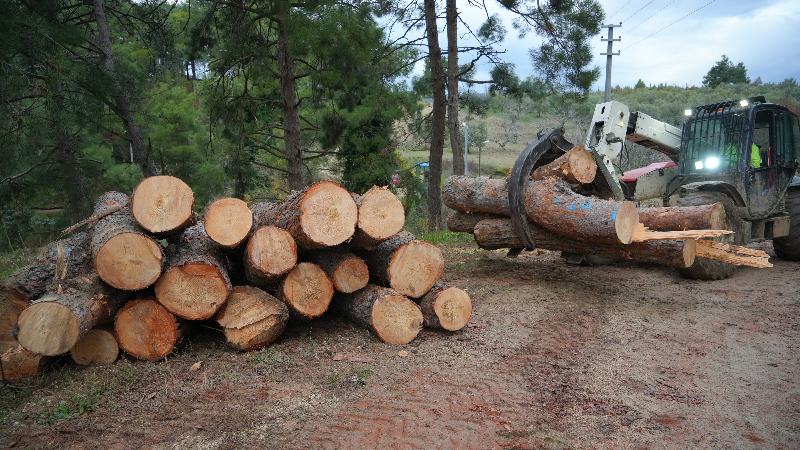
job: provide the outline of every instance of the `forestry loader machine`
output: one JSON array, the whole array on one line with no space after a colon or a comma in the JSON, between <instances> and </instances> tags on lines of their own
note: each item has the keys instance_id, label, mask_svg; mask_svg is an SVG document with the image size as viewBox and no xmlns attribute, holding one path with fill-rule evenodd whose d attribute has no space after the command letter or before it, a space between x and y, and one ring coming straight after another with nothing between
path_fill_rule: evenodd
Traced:
<instances>
[{"instance_id":1,"label":"forestry loader machine","mask_svg":"<svg viewBox=\"0 0 800 450\"><path fill-rule=\"evenodd\" d=\"M735 232L725 237L727 243L743 245L756 241L772 240L775 253L782 259L800 261L800 177L796 176L800 154L800 124L797 115L783 106L766 102L763 96L696 107L686 111L687 118L682 129L657 120L641 112L630 112L626 105L613 101L596 105L584 147L593 153L601 175L592 184L581 188L581 194L616 200L630 200L641 206L692 206L717 203L723 204L728 229ZM535 248L535 243L528 228L523 201L527 181L532 169L548 163L574 146L564 138L564 129L550 129L541 133L520 155L511 171L509 182L509 200L515 229L528 248ZM662 153L670 160L619 174L614 164L620 161L625 139ZM717 279L731 276L734 265L698 257L692 267L680 270L684 276L701 279ZM568 262L579 262L588 255L568 255Z\"/></svg>"}]
</instances>

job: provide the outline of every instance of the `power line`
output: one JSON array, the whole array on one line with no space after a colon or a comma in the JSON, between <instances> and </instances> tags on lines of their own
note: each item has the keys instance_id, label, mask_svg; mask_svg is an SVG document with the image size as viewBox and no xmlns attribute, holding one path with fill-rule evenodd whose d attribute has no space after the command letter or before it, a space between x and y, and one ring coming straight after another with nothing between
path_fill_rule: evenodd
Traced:
<instances>
[{"instance_id":1,"label":"power line","mask_svg":"<svg viewBox=\"0 0 800 450\"><path fill-rule=\"evenodd\" d=\"M623 9L629 4L630 4L632 0L629 0L628 2L619 9L613 14L606 19L609 19L618 13Z\"/></svg>"},{"instance_id":2,"label":"power line","mask_svg":"<svg viewBox=\"0 0 800 450\"><path fill-rule=\"evenodd\" d=\"M654 1L655 0L651 0L641 8L624 20L621 22L625 22L637 14Z\"/></svg>"},{"instance_id":3,"label":"power line","mask_svg":"<svg viewBox=\"0 0 800 450\"><path fill-rule=\"evenodd\" d=\"M690 16L696 12L704 8L712 3L717 0L711 0L711 1L697 9L688 14L680 19L655 32L642 39L631 45L621 50L625 50L632 47L654 35L677 23Z\"/></svg>"},{"instance_id":4,"label":"power line","mask_svg":"<svg viewBox=\"0 0 800 450\"><path fill-rule=\"evenodd\" d=\"M662 11L675 2L675 0L672 0L670 3L663 7L655 13L629 30L626 34L630 33L632 31L641 25L649 20Z\"/></svg>"}]
</instances>

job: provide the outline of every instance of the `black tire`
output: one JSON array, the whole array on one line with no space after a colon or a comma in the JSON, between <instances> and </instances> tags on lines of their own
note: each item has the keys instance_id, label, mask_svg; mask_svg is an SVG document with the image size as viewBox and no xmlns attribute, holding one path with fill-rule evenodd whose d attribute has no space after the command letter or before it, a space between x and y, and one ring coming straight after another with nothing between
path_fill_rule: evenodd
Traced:
<instances>
[{"instance_id":1,"label":"black tire","mask_svg":"<svg viewBox=\"0 0 800 450\"><path fill-rule=\"evenodd\" d=\"M788 236L773 239L773 247L776 254L780 259L795 261L800 261L800 189L794 188L787 191L786 202L786 211L790 218L790 230Z\"/></svg>"},{"instance_id":2,"label":"black tire","mask_svg":"<svg viewBox=\"0 0 800 450\"><path fill-rule=\"evenodd\" d=\"M727 195L721 192L703 191L692 189L685 192L678 200L677 206L697 206L718 203L723 205L726 217L724 228L735 232L731 237L727 237L728 243L740 245L744 242L744 224L732 199ZM706 258L698 257L691 267L676 270L683 276L690 279L711 280L725 279L733 275L736 265Z\"/></svg>"}]
</instances>

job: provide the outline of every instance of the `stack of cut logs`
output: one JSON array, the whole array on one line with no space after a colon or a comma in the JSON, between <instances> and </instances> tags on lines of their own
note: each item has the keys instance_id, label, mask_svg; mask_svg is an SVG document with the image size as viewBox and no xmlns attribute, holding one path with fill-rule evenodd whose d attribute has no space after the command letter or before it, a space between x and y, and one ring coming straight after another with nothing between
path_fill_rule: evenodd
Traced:
<instances>
[{"instance_id":1,"label":"stack of cut logs","mask_svg":"<svg viewBox=\"0 0 800 450\"><path fill-rule=\"evenodd\" d=\"M680 268L692 267L697 257L756 267L771 267L767 254L762 251L724 244L701 238L714 238L729 233L723 207L720 203L693 207L669 207L636 209L632 202L604 200L577 194L575 189L594 180L597 168L593 155L582 147L575 147L551 163L532 172L525 193L524 200L530 231L536 247L574 254L584 254L654 263ZM512 223L508 197L508 179L473 178L453 175L445 181L442 192L445 205L454 210L446 219L450 231L472 233L478 246L484 249L525 248Z\"/></svg>"},{"instance_id":2,"label":"stack of cut logs","mask_svg":"<svg viewBox=\"0 0 800 450\"><path fill-rule=\"evenodd\" d=\"M89 231L58 242L57 248L38 263L20 270L0 286L0 344L2 378L12 380L39 372L49 357L69 352L78 364L101 364L116 361L120 348L136 358L153 361L164 359L177 345L193 321L215 320L231 347L241 350L257 349L275 341L291 321L309 321L334 308L387 343L406 344L415 338L423 325L452 331L464 327L472 314L472 301L465 291L439 281L444 267L444 256L437 246L402 230L405 220L403 207L391 191L376 186L362 195L352 194L332 181L321 181L274 204L258 203L248 207L242 200L227 198L212 203L200 221L193 213L193 192L182 180L167 176L147 177L131 196L111 191L98 198L93 216L79 225L89 224Z\"/></svg>"}]
</instances>

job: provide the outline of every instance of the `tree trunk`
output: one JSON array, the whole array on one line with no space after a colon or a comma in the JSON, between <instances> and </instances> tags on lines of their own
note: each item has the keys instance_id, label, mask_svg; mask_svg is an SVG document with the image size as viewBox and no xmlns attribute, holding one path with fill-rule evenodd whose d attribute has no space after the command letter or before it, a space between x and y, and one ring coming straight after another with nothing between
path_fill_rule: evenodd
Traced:
<instances>
[{"instance_id":1,"label":"tree trunk","mask_svg":"<svg viewBox=\"0 0 800 450\"><path fill-rule=\"evenodd\" d=\"M369 285L363 289L350 294L341 294L337 296L336 305L343 313L355 323L372 331L384 342L392 344L406 344L412 341L417 335L422 327L423 317L419 307L407 298L394 290L373 285Z\"/></svg>"},{"instance_id":2,"label":"tree trunk","mask_svg":"<svg viewBox=\"0 0 800 450\"><path fill-rule=\"evenodd\" d=\"M204 320L213 316L225 302L232 288L228 273L225 256L214 245L206 233L202 221L185 230L176 248L175 254L169 258L165 272L155 285L156 299L172 313L189 320Z\"/></svg>"},{"instance_id":3,"label":"tree trunk","mask_svg":"<svg viewBox=\"0 0 800 450\"><path fill-rule=\"evenodd\" d=\"M194 197L191 188L178 178L164 175L147 178L140 182L130 200L131 204L131 211L135 219L142 227L161 239L179 235L181 231L191 224L193 217Z\"/></svg>"},{"instance_id":4,"label":"tree trunk","mask_svg":"<svg viewBox=\"0 0 800 450\"><path fill-rule=\"evenodd\" d=\"M433 328L440 328L451 331L455 331L461 329L468 323L472 313L472 303L470 297L464 290L451 286L439 281L420 300L419 304L424 320L424 325Z\"/></svg>"},{"instance_id":5,"label":"tree trunk","mask_svg":"<svg viewBox=\"0 0 800 450\"><path fill-rule=\"evenodd\" d=\"M224 249L234 249L242 246L252 230L254 221L252 213L245 202L239 199L233 198L224 198L213 203L208 207L204 216L204 222L206 231L211 239L219 246Z\"/></svg>"},{"instance_id":6,"label":"tree trunk","mask_svg":"<svg viewBox=\"0 0 800 450\"><path fill-rule=\"evenodd\" d=\"M264 226L257 229L249 240L245 250L244 263L246 276L249 282L255 285L266 283L274 283L295 266L297 259L297 246L291 235L285 230L272 226Z\"/></svg>"},{"instance_id":7,"label":"tree trunk","mask_svg":"<svg viewBox=\"0 0 800 450\"><path fill-rule=\"evenodd\" d=\"M173 352L185 331L182 321L155 300L144 298L130 301L117 313L115 324L115 335L121 349L133 357L144 360L155 361L161 360Z\"/></svg>"},{"instance_id":8,"label":"tree trunk","mask_svg":"<svg viewBox=\"0 0 800 450\"><path fill-rule=\"evenodd\" d=\"M95 271L108 284L119 289L130 290L140 290L153 285L161 274L162 264L162 247L138 225L131 214L130 210L127 206L102 218L91 226L91 253ZM107 210L127 204L128 196L118 192L110 191L99 197L95 206L94 215L102 214Z\"/></svg>"},{"instance_id":9,"label":"tree trunk","mask_svg":"<svg viewBox=\"0 0 800 450\"><path fill-rule=\"evenodd\" d=\"M335 289L340 292L347 293L352 293L366 286L369 280L370 275L367 265L363 259L344 249L338 248L326 249L310 252L307 256L308 260L320 266L330 278Z\"/></svg>"},{"instance_id":10,"label":"tree trunk","mask_svg":"<svg viewBox=\"0 0 800 450\"><path fill-rule=\"evenodd\" d=\"M651 241L639 243L624 244L608 244L590 243L568 238L559 234L555 233L533 223L529 223L537 248L579 254L587 254L659 264L679 268L689 267L693 264L695 256L696 241L692 240L680 241ZM475 226L474 233L475 241L480 248L491 250L507 248L524 248L524 245L517 235L509 218L489 219L480 222Z\"/></svg>"},{"instance_id":11,"label":"tree trunk","mask_svg":"<svg viewBox=\"0 0 800 450\"><path fill-rule=\"evenodd\" d=\"M456 0L446 0L446 15L448 50L447 88L448 92L447 115L447 124L450 134L450 142L452 151L453 175L465 175L465 157L460 134L459 111L459 100L458 77L459 67L458 62L459 56L457 26L458 18L457 4Z\"/></svg>"},{"instance_id":12,"label":"tree trunk","mask_svg":"<svg viewBox=\"0 0 800 450\"><path fill-rule=\"evenodd\" d=\"M71 356L74 362L80 365L106 365L114 363L119 355L119 346L113 333L107 330L99 328L96 328L91 330L85 335L75 344L70 351Z\"/></svg>"},{"instance_id":13,"label":"tree trunk","mask_svg":"<svg viewBox=\"0 0 800 450\"><path fill-rule=\"evenodd\" d=\"M447 227L450 232L460 232L472 234L476 225L481 221L486 219L503 218L502 216L494 214L474 213L473 214L460 211L454 211L447 215Z\"/></svg>"},{"instance_id":14,"label":"tree trunk","mask_svg":"<svg viewBox=\"0 0 800 450\"><path fill-rule=\"evenodd\" d=\"M685 207L665 207L639 208L639 221L650 230L657 231L703 230L708 229L716 230L725 229L726 218L723 206L719 203L706 205Z\"/></svg>"},{"instance_id":15,"label":"tree trunk","mask_svg":"<svg viewBox=\"0 0 800 450\"><path fill-rule=\"evenodd\" d=\"M414 298L418 298L424 295L441 277L445 263L442 251L435 245L429 242L416 239L411 233L401 232L380 244L375 251L371 262L373 267L372 273L377 276L390 287L403 295Z\"/></svg>"},{"instance_id":16,"label":"tree trunk","mask_svg":"<svg viewBox=\"0 0 800 450\"><path fill-rule=\"evenodd\" d=\"M215 317L216 322L223 327L228 345L238 350L254 350L268 345L277 339L285 329L289 319L289 311L284 303L260 289L249 286L239 286L234 288L228 300Z\"/></svg>"},{"instance_id":17,"label":"tree trunk","mask_svg":"<svg viewBox=\"0 0 800 450\"><path fill-rule=\"evenodd\" d=\"M110 38L104 4L104 0L94 0L94 10L98 33L97 47L102 53L103 62L101 68L111 81L111 89L115 104L114 111L122 121L133 150L134 158L140 167L144 176L149 177L157 175L157 170L154 164L148 157L146 148L127 95L117 77L112 56Z\"/></svg>"},{"instance_id":18,"label":"tree trunk","mask_svg":"<svg viewBox=\"0 0 800 450\"><path fill-rule=\"evenodd\" d=\"M392 192L385 187L377 187L372 188L362 195L352 195L358 208L358 220L355 232L349 244L362 249L372 250L380 243L401 231L405 223L405 213L402 204Z\"/></svg>"},{"instance_id":19,"label":"tree trunk","mask_svg":"<svg viewBox=\"0 0 800 450\"><path fill-rule=\"evenodd\" d=\"M424 0L424 10L429 57L432 75L433 101L432 122L432 133L429 160L429 170L427 199L428 207L428 230L435 231L442 229L441 206L441 190L440 186L442 173L442 159L444 143L446 106L445 89L445 76L441 61L442 54L438 41L438 31L436 22L437 18L435 0Z\"/></svg>"},{"instance_id":20,"label":"tree trunk","mask_svg":"<svg viewBox=\"0 0 800 450\"><path fill-rule=\"evenodd\" d=\"M531 176L531 180L538 181L550 177L554 177L562 179L572 184L587 184L592 182L596 176L597 165L593 155L583 147L577 146L572 149L551 163L534 170Z\"/></svg>"},{"instance_id":21,"label":"tree trunk","mask_svg":"<svg viewBox=\"0 0 800 450\"><path fill-rule=\"evenodd\" d=\"M446 206L457 211L469 213L480 213L510 216L508 196L507 178L499 179L477 178L462 176L451 176L444 181L442 192L442 197Z\"/></svg>"},{"instance_id":22,"label":"tree trunk","mask_svg":"<svg viewBox=\"0 0 800 450\"><path fill-rule=\"evenodd\" d=\"M58 286L40 299L31 303L20 313L17 323L19 331L17 338L25 349L34 353L51 356L63 354L70 350L90 329L113 320L115 314L130 297L132 293L115 289L102 282L97 275L58 281Z\"/></svg>"},{"instance_id":23,"label":"tree trunk","mask_svg":"<svg viewBox=\"0 0 800 450\"><path fill-rule=\"evenodd\" d=\"M303 164L300 129L299 109L296 97L296 90L294 61L289 49L289 37L283 20L287 20L290 12L287 10L284 19L277 22L278 35L277 46L277 57L280 76L279 80L281 89L283 116L284 150L287 161L288 181L290 190L300 190L306 187L305 182L305 171Z\"/></svg>"},{"instance_id":24,"label":"tree trunk","mask_svg":"<svg viewBox=\"0 0 800 450\"><path fill-rule=\"evenodd\" d=\"M281 300L286 303L293 318L304 319L311 319L321 316L329 307L334 291L333 285L329 277L318 265L307 262L297 264L290 272L282 282L279 291Z\"/></svg>"}]
</instances>

